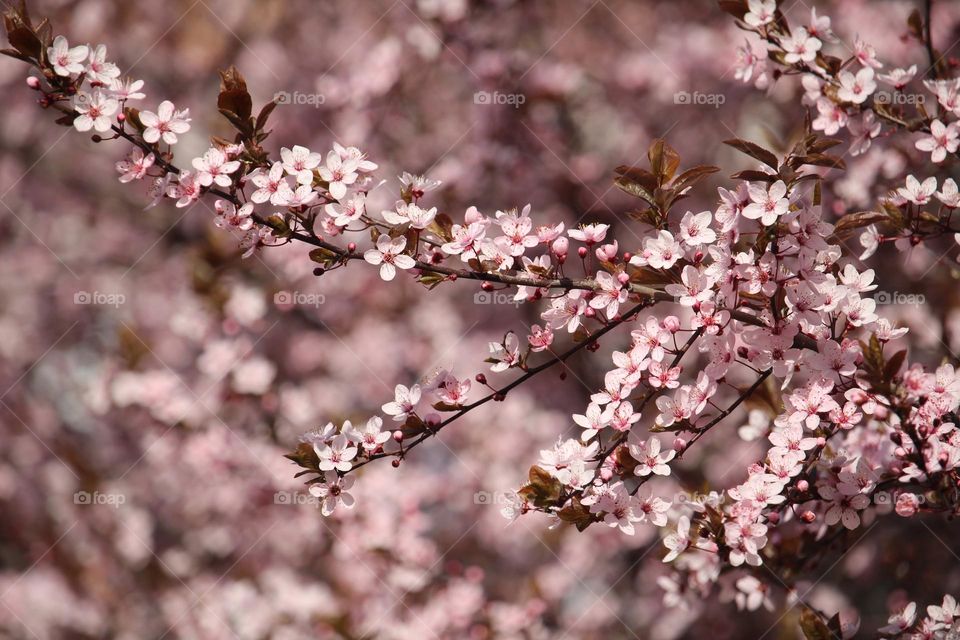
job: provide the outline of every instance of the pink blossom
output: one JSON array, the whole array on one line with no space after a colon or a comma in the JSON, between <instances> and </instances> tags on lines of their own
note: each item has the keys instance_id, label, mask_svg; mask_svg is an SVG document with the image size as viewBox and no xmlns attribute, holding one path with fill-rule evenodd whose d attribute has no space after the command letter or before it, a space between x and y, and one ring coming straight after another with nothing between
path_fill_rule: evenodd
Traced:
<instances>
[{"instance_id":1,"label":"pink blossom","mask_svg":"<svg viewBox=\"0 0 960 640\"><path fill-rule=\"evenodd\" d=\"M185 134L190 128L189 108L181 111L176 110L172 102L166 100L161 102L156 113L149 111L140 111L139 118L144 127L143 138L147 143L154 144L161 140L170 145L177 144L179 135Z\"/></svg>"},{"instance_id":2,"label":"pink blossom","mask_svg":"<svg viewBox=\"0 0 960 640\"><path fill-rule=\"evenodd\" d=\"M376 248L367 250L364 254L364 260L373 265L380 265L380 275L383 280L389 281L394 279L397 268L405 270L414 268L416 264L413 258L403 253L406 246L406 238L402 236L392 239L387 235L382 235L377 238Z\"/></svg>"}]
</instances>

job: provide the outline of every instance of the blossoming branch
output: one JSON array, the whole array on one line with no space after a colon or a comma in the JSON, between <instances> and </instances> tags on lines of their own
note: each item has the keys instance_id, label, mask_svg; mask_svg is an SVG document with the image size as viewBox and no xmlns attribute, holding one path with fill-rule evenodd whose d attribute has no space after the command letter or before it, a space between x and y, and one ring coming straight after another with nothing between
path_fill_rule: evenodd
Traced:
<instances>
[{"instance_id":1,"label":"blossoming branch","mask_svg":"<svg viewBox=\"0 0 960 640\"><path fill-rule=\"evenodd\" d=\"M898 98L917 77L917 68L884 70L873 46L860 40L843 58L826 53L845 46L832 32L830 19L813 11L806 25L790 25L774 0L722 0L720 4L748 35L736 76L763 89L799 75L808 112L803 134L777 153L745 139L725 141L748 157L751 166L734 174L711 210L691 211L681 205L702 180L719 170L711 166L682 167L680 155L664 140L652 141L645 165L616 168L615 184L640 204L630 217L640 241L615 238L609 224L590 223L574 228L537 218L531 203L486 214L471 205L459 216L440 211L430 198L438 181L404 172L393 207L377 212L367 209L378 166L358 148L333 141L325 153L298 144L272 151L265 146L276 101L255 110L244 79L235 67L222 72L217 108L237 132L232 139L214 138L204 154L178 166L173 149L191 128L190 110L149 96L141 80L124 77L103 46L73 45L44 21L34 24L23 5L4 15L11 48L3 51L36 69L27 81L42 107L60 112L57 122L101 141L124 140L127 156L115 164L121 183L145 183L151 206L168 201L182 209L207 196L214 200L216 226L241 233L243 256L295 242L310 244L315 275L329 277L352 263L376 270L384 282L411 277L431 291L465 281L537 307L541 322L489 344L488 373L465 378L439 369L423 380L399 382L379 415L316 428L287 456L301 468L325 515L357 506L350 492L358 468L386 458L396 467L417 447L478 406L507 400L511 390L579 353L596 351L601 339L617 340L602 386L569 424L578 437L563 432L529 469L529 481L509 496L502 513L511 520L536 512L558 525L611 527L632 536L639 526L662 528L670 573L660 579L667 603L678 604L715 593L722 575L737 571L735 599L740 608L771 607L770 593L782 587L790 594L827 548L850 546L864 522L895 510L900 517L955 516L960 510L959 376L949 362L928 370L895 345L907 332L877 314L875 271L858 267L844 240L859 232L865 260L885 242L901 249L960 238L953 216L960 203L957 183L936 173L960 148L960 81L930 42L929 19L914 13L908 27L931 61L921 85L936 97L936 113L907 109ZM831 223L822 205L832 177L844 169L843 155L860 155L879 139L903 137L935 166L902 177L869 211L849 212ZM657 490L655 480L684 474L680 464L711 431L736 427L731 418L747 405L755 408L741 436L770 443L762 457L743 465L734 486L668 493ZM918 623L915 603L892 616L883 634L935 633L953 626L960 612L950 595ZM804 630L808 638L851 637L857 625L805 605Z\"/></svg>"}]
</instances>

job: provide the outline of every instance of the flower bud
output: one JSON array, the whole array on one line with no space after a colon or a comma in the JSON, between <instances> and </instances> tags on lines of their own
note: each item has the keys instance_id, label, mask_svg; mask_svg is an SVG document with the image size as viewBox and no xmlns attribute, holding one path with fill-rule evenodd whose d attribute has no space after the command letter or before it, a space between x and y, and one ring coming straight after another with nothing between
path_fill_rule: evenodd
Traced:
<instances>
[{"instance_id":1,"label":"flower bud","mask_svg":"<svg viewBox=\"0 0 960 640\"><path fill-rule=\"evenodd\" d=\"M391 463L393 468L398 468L400 465L400 459L394 458Z\"/></svg>"},{"instance_id":2,"label":"flower bud","mask_svg":"<svg viewBox=\"0 0 960 640\"><path fill-rule=\"evenodd\" d=\"M401 430L397 430L393 432L392 436L395 441L399 443L400 442L404 439L404 435L402 431Z\"/></svg>"},{"instance_id":3,"label":"flower bud","mask_svg":"<svg viewBox=\"0 0 960 640\"><path fill-rule=\"evenodd\" d=\"M486 292L491 292L494 288L492 283L484 281L481 285L481 289Z\"/></svg>"},{"instance_id":4,"label":"flower bud","mask_svg":"<svg viewBox=\"0 0 960 640\"><path fill-rule=\"evenodd\" d=\"M581 259L585 258L587 254L587 250L586 247L579 247L578 250L578 255Z\"/></svg>"},{"instance_id":5,"label":"flower bud","mask_svg":"<svg viewBox=\"0 0 960 640\"><path fill-rule=\"evenodd\" d=\"M30 76L26 78L26 82L27 86L34 90L39 90L41 86L40 80L34 76Z\"/></svg>"},{"instance_id":6,"label":"flower bud","mask_svg":"<svg viewBox=\"0 0 960 640\"><path fill-rule=\"evenodd\" d=\"M812 511L808 510L803 512L800 517L803 521L807 523L813 523L816 519L816 515Z\"/></svg>"},{"instance_id":7,"label":"flower bud","mask_svg":"<svg viewBox=\"0 0 960 640\"><path fill-rule=\"evenodd\" d=\"M623 255L623 259L625 262L629 262L633 255L629 252L624 252Z\"/></svg>"},{"instance_id":8,"label":"flower bud","mask_svg":"<svg viewBox=\"0 0 960 640\"><path fill-rule=\"evenodd\" d=\"M686 440L678 436L673 443L673 448L678 454L683 452L687 446Z\"/></svg>"},{"instance_id":9,"label":"flower bud","mask_svg":"<svg viewBox=\"0 0 960 640\"><path fill-rule=\"evenodd\" d=\"M630 275L625 272L620 272L617 277L618 282L622 285L626 285L630 280Z\"/></svg>"},{"instance_id":10,"label":"flower bud","mask_svg":"<svg viewBox=\"0 0 960 640\"><path fill-rule=\"evenodd\" d=\"M595 254L600 262L611 262L616 259L618 251L618 246L616 242L600 246L595 250Z\"/></svg>"},{"instance_id":11,"label":"flower bud","mask_svg":"<svg viewBox=\"0 0 960 640\"><path fill-rule=\"evenodd\" d=\"M551 246L552 252L559 257L565 258L568 252L569 246L569 240L564 236L560 236L554 240Z\"/></svg>"},{"instance_id":12,"label":"flower bud","mask_svg":"<svg viewBox=\"0 0 960 640\"><path fill-rule=\"evenodd\" d=\"M321 276L325 273L325 269L321 267L317 267L313 269L313 275L316 276Z\"/></svg>"},{"instance_id":13,"label":"flower bud","mask_svg":"<svg viewBox=\"0 0 960 640\"><path fill-rule=\"evenodd\" d=\"M350 242L347 246L348 251L352 253L356 251L357 247L356 243L352 242Z\"/></svg>"},{"instance_id":14,"label":"flower bud","mask_svg":"<svg viewBox=\"0 0 960 640\"><path fill-rule=\"evenodd\" d=\"M770 524L776 525L780 520L780 514L777 512L771 512L767 514L767 519Z\"/></svg>"},{"instance_id":15,"label":"flower bud","mask_svg":"<svg viewBox=\"0 0 960 640\"><path fill-rule=\"evenodd\" d=\"M587 307L584 312L584 316L589 318L593 318L596 315L595 310L591 307Z\"/></svg>"},{"instance_id":16,"label":"flower bud","mask_svg":"<svg viewBox=\"0 0 960 640\"><path fill-rule=\"evenodd\" d=\"M118 114L116 118L118 122L122 122L121 123L126 121L126 117L124 113L123 114L122 112Z\"/></svg>"},{"instance_id":17,"label":"flower bud","mask_svg":"<svg viewBox=\"0 0 960 640\"><path fill-rule=\"evenodd\" d=\"M487 380L484 373L478 373L475 377L476 382L480 384L485 385L487 384Z\"/></svg>"},{"instance_id":18,"label":"flower bud","mask_svg":"<svg viewBox=\"0 0 960 640\"><path fill-rule=\"evenodd\" d=\"M809 482L804 479L797 482L796 487L800 492L807 492L809 489Z\"/></svg>"}]
</instances>

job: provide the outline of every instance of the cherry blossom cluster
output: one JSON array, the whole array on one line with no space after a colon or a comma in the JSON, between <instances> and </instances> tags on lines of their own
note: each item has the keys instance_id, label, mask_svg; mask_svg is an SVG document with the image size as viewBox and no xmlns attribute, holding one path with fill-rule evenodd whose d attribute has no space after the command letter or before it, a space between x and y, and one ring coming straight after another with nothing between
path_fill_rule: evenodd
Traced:
<instances>
[{"instance_id":1,"label":"cherry blossom cluster","mask_svg":"<svg viewBox=\"0 0 960 640\"><path fill-rule=\"evenodd\" d=\"M929 154L931 162L938 166L957 153L960 143L960 78L950 77L946 61L930 47L929 65L925 71L914 64L906 68L887 68L878 58L876 48L858 36L851 47L831 30L831 19L812 8L805 24L791 26L778 8L775 0L749 0L730 12L739 18L738 25L752 34L739 50L737 78L766 90L782 75L798 75L804 91L802 103L816 112L812 128L834 137L846 130L849 137L848 155L856 157L869 150L874 139L894 133L883 125L911 133L911 142L916 149ZM881 200L881 210L865 217L856 225L866 227L859 239L865 250L860 259L870 256L881 243L893 243L902 250L933 238L946 236L960 244L960 226L952 218L960 203L955 180L947 178L938 193L936 176L918 179L910 175L905 186L895 185ZM920 42L929 41L929 24L925 30L918 12L914 14L908 25L912 36ZM940 206L935 213L924 209L936 191ZM839 159L821 158L823 166L843 166ZM829 43L839 56L827 55L824 48Z\"/></svg>"}]
</instances>

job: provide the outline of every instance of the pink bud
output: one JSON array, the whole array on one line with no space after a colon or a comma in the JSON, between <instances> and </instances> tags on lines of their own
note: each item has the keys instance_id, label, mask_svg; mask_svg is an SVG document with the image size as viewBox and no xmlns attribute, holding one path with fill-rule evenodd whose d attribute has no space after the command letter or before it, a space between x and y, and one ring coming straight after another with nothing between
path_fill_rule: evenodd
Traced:
<instances>
[{"instance_id":1,"label":"pink bud","mask_svg":"<svg viewBox=\"0 0 960 640\"><path fill-rule=\"evenodd\" d=\"M599 261L615 261L618 251L618 244L615 242L600 246L594 251Z\"/></svg>"},{"instance_id":2,"label":"pink bud","mask_svg":"<svg viewBox=\"0 0 960 640\"><path fill-rule=\"evenodd\" d=\"M587 250L586 247L579 247L578 250L578 254L581 259L585 258L587 254Z\"/></svg>"},{"instance_id":3,"label":"pink bud","mask_svg":"<svg viewBox=\"0 0 960 640\"><path fill-rule=\"evenodd\" d=\"M768 522L775 525L779 522L780 518L780 514L776 512L771 512L767 514L767 518Z\"/></svg>"},{"instance_id":4,"label":"pink bud","mask_svg":"<svg viewBox=\"0 0 960 640\"><path fill-rule=\"evenodd\" d=\"M685 449L688 443L683 438L677 437L673 443L673 449L678 453L682 453Z\"/></svg>"},{"instance_id":5,"label":"pink bud","mask_svg":"<svg viewBox=\"0 0 960 640\"><path fill-rule=\"evenodd\" d=\"M117 116L117 121L123 123L121 122L125 122L126 118L125 114L121 112Z\"/></svg>"},{"instance_id":6,"label":"pink bud","mask_svg":"<svg viewBox=\"0 0 960 640\"><path fill-rule=\"evenodd\" d=\"M800 517L803 521L807 523L813 523L816 519L816 515L811 511L807 510L802 513Z\"/></svg>"},{"instance_id":7,"label":"pink bud","mask_svg":"<svg viewBox=\"0 0 960 640\"><path fill-rule=\"evenodd\" d=\"M427 414L424 419L427 425L431 427L435 427L441 423L442 421L441 417L436 412L432 412Z\"/></svg>"},{"instance_id":8,"label":"pink bud","mask_svg":"<svg viewBox=\"0 0 960 640\"><path fill-rule=\"evenodd\" d=\"M821 436L817 438L817 446L819 447L823 447L826 443L826 439L822 436Z\"/></svg>"},{"instance_id":9,"label":"pink bud","mask_svg":"<svg viewBox=\"0 0 960 640\"><path fill-rule=\"evenodd\" d=\"M617 277L618 282L622 285L626 285L630 280L630 276L625 272L620 272Z\"/></svg>"},{"instance_id":10,"label":"pink bud","mask_svg":"<svg viewBox=\"0 0 960 640\"><path fill-rule=\"evenodd\" d=\"M552 252L559 257L564 257L567 255L569 248L569 239L565 236L560 236L554 240L551 246Z\"/></svg>"},{"instance_id":11,"label":"pink bud","mask_svg":"<svg viewBox=\"0 0 960 640\"><path fill-rule=\"evenodd\" d=\"M484 218L483 214L476 209L478 208L471 206L465 213L464 219L467 225L477 222L482 222Z\"/></svg>"},{"instance_id":12,"label":"pink bud","mask_svg":"<svg viewBox=\"0 0 960 640\"><path fill-rule=\"evenodd\" d=\"M796 487L799 491L804 492L808 491L809 487L809 482L806 480L801 480L797 482Z\"/></svg>"},{"instance_id":13,"label":"pink bud","mask_svg":"<svg viewBox=\"0 0 960 640\"><path fill-rule=\"evenodd\" d=\"M680 330L681 326L679 318L676 316L671 315L665 317L661 323L664 329L669 330L671 333L675 333Z\"/></svg>"},{"instance_id":14,"label":"pink bud","mask_svg":"<svg viewBox=\"0 0 960 640\"><path fill-rule=\"evenodd\" d=\"M30 76L26 78L26 83L28 87L35 90L39 90L41 86L40 80L34 76Z\"/></svg>"},{"instance_id":15,"label":"pink bud","mask_svg":"<svg viewBox=\"0 0 960 640\"><path fill-rule=\"evenodd\" d=\"M393 432L392 436L395 441L399 443L400 442L404 439L404 435L402 431L401 430L397 430Z\"/></svg>"},{"instance_id":16,"label":"pink bud","mask_svg":"<svg viewBox=\"0 0 960 640\"><path fill-rule=\"evenodd\" d=\"M584 316L591 318L595 317L596 314L594 309L591 307L587 307L584 312Z\"/></svg>"},{"instance_id":17,"label":"pink bud","mask_svg":"<svg viewBox=\"0 0 960 640\"><path fill-rule=\"evenodd\" d=\"M347 246L348 251L353 252L355 252L357 247L356 243L352 242L350 242Z\"/></svg>"}]
</instances>

